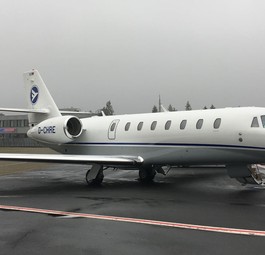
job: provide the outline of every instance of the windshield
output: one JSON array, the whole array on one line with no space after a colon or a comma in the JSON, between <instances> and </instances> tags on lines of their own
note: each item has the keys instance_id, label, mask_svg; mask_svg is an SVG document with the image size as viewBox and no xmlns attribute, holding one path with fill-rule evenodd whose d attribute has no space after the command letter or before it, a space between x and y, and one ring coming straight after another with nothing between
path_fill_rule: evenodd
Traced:
<instances>
[{"instance_id":1,"label":"windshield","mask_svg":"<svg viewBox=\"0 0 265 255\"><path fill-rule=\"evenodd\" d=\"M259 127L258 118L256 117L254 117L252 121L251 127Z\"/></svg>"},{"instance_id":2,"label":"windshield","mask_svg":"<svg viewBox=\"0 0 265 255\"><path fill-rule=\"evenodd\" d=\"M263 115L261 116L262 124L263 128L265 128L265 115Z\"/></svg>"}]
</instances>

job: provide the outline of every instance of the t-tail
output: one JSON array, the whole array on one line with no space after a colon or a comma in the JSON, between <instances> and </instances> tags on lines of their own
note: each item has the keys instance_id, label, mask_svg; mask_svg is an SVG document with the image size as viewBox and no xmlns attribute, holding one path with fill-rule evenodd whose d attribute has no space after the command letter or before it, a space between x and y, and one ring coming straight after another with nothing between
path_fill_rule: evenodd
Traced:
<instances>
[{"instance_id":1,"label":"t-tail","mask_svg":"<svg viewBox=\"0 0 265 255\"><path fill-rule=\"evenodd\" d=\"M53 144L61 144L70 142L80 136L83 130L82 127L82 123L80 119L74 116L62 116L59 110L47 88L38 71L37 70L34 70L24 73L24 81L28 97L27 101L28 105L34 112L29 112L29 119L30 129L27 134L31 138L40 142L48 143Z\"/></svg>"},{"instance_id":2,"label":"t-tail","mask_svg":"<svg viewBox=\"0 0 265 255\"><path fill-rule=\"evenodd\" d=\"M59 144L68 143L74 140L80 136L83 133L82 122L80 119L76 117L71 115L67 116L62 116L59 110L47 88L38 71L36 70L32 70L23 74L24 78L24 82L26 89L26 95L28 107L27 109L4 108L0 108L0 111L19 112L28 113L29 124L30 128L27 134L31 138L38 141L43 143L54 144Z\"/></svg>"},{"instance_id":3,"label":"t-tail","mask_svg":"<svg viewBox=\"0 0 265 255\"><path fill-rule=\"evenodd\" d=\"M29 123L31 127L36 125L44 120L56 117L62 116L59 110L47 88L38 71L37 70L33 70L27 72L23 74L24 82L26 90L27 98L27 106L34 111L28 113Z\"/></svg>"}]
</instances>

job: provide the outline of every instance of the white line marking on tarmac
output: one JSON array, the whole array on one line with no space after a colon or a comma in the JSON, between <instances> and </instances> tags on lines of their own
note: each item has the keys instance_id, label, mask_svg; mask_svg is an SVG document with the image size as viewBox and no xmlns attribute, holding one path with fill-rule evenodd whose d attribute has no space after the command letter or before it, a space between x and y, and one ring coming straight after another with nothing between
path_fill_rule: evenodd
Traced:
<instances>
[{"instance_id":1,"label":"white line marking on tarmac","mask_svg":"<svg viewBox=\"0 0 265 255\"><path fill-rule=\"evenodd\" d=\"M80 213L61 211L55 210L51 210L36 208L21 207L15 206L4 205L0 205L0 210L18 211L45 214L53 215L63 217L61 216L66 216L71 218L83 218L103 220L107 220L121 222L134 223L151 225L168 227L185 229L205 231L212 232L224 233L229 234L234 234L252 236L256 236L265 237L265 231L259 230L241 229L221 227L217 227L191 224L179 223L162 221L142 219L122 217L116 216L112 216L92 214Z\"/></svg>"}]
</instances>

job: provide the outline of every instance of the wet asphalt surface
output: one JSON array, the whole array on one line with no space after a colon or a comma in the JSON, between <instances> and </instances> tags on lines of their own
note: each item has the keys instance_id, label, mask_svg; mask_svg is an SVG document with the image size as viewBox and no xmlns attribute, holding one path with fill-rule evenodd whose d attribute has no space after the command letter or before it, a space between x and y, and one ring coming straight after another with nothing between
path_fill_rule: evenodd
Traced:
<instances>
[{"instance_id":1,"label":"wet asphalt surface","mask_svg":"<svg viewBox=\"0 0 265 255\"><path fill-rule=\"evenodd\" d=\"M98 187L88 187L84 179L86 171L84 166L62 165L52 165L44 169L31 172L0 176L0 204L84 213L115 216L204 225L218 227L265 230L265 187L245 187L228 177L225 169L181 169L171 170L166 177L157 175L153 184L142 184L137 181L138 171L105 171L105 178L103 184ZM250 254L264 254L265 246L265 237L249 236L184 229L96 219L76 218L57 216L46 214L0 210L0 254L118 254Z\"/></svg>"}]
</instances>

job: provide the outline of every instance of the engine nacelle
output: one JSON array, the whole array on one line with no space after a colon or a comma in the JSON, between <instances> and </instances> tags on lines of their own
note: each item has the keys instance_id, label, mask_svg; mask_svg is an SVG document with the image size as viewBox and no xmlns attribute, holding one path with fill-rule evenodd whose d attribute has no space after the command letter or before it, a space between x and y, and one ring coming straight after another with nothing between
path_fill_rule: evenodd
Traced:
<instances>
[{"instance_id":1,"label":"engine nacelle","mask_svg":"<svg viewBox=\"0 0 265 255\"><path fill-rule=\"evenodd\" d=\"M82 123L80 119L74 116L60 116L62 117L57 117L48 119L40 123L29 130L27 134L29 137L40 142L58 144L62 144L70 142L81 135L83 130L82 127Z\"/></svg>"}]
</instances>

